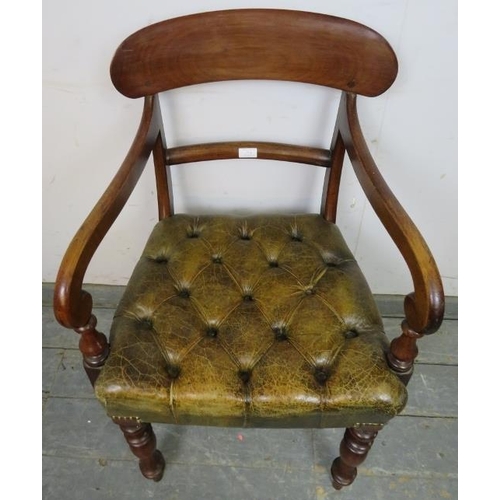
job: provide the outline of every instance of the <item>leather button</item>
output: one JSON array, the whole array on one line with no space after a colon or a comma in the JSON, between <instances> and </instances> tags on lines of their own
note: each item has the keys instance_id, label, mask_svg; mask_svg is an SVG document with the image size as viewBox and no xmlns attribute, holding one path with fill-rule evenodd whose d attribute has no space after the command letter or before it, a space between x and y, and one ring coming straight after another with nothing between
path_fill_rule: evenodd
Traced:
<instances>
[{"instance_id":1,"label":"leather button","mask_svg":"<svg viewBox=\"0 0 500 500\"><path fill-rule=\"evenodd\" d=\"M215 338L218 334L218 330L217 328L213 326L209 326L206 330L206 333L208 337Z\"/></svg>"},{"instance_id":2,"label":"leather button","mask_svg":"<svg viewBox=\"0 0 500 500\"><path fill-rule=\"evenodd\" d=\"M319 384L324 385L330 377L331 373L330 369L327 367L317 367L314 373L314 377Z\"/></svg>"},{"instance_id":3,"label":"leather button","mask_svg":"<svg viewBox=\"0 0 500 500\"><path fill-rule=\"evenodd\" d=\"M288 331L285 325L275 325L277 326L273 326L272 330L273 330L276 340L281 341L285 341L288 337Z\"/></svg>"},{"instance_id":4,"label":"leather button","mask_svg":"<svg viewBox=\"0 0 500 500\"><path fill-rule=\"evenodd\" d=\"M196 218L190 222L188 225L186 229L186 236L189 238L197 238L201 235L201 231L203 227L203 226L200 222L199 218Z\"/></svg>"},{"instance_id":5,"label":"leather button","mask_svg":"<svg viewBox=\"0 0 500 500\"><path fill-rule=\"evenodd\" d=\"M345 331L344 334L345 339L351 339L356 337L359 335L358 332L352 329Z\"/></svg>"},{"instance_id":6,"label":"leather button","mask_svg":"<svg viewBox=\"0 0 500 500\"><path fill-rule=\"evenodd\" d=\"M274 268L275 268L279 267L279 263L275 260L270 260L268 261L269 267Z\"/></svg>"},{"instance_id":7,"label":"leather button","mask_svg":"<svg viewBox=\"0 0 500 500\"><path fill-rule=\"evenodd\" d=\"M166 370L170 378L175 379L179 377L181 371L179 366L175 365L168 365L166 368Z\"/></svg>"},{"instance_id":8,"label":"leather button","mask_svg":"<svg viewBox=\"0 0 500 500\"><path fill-rule=\"evenodd\" d=\"M251 371L248 369L240 369L238 372L238 376L242 382L246 384L247 383L249 382L251 375Z\"/></svg>"},{"instance_id":9,"label":"leather button","mask_svg":"<svg viewBox=\"0 0 500 500\"><path fill-rule=\"evenodd\" d=\"M243 240L250 240L252 237L252 232L248 227L247 223L246 222L238 228L238 230L239 238Z\"/></svg>"},{"instance_id":10,"label":"leather button","mask_svg":"<svg viewBox=\"0 0 500 500\"><path fill-rule=\"evenodd\" d=\"M151 318L147 317L142 317L144 318L139 318L138 320L142 328L147 330L151 330L153 327L153 322Z\"/></svg>"},{"instance_id":11,"label":"leather button","mask_svg":"<svg viewBox=\"0 0 500 500\"><path fill-rule=\"evenodd\" d=\"M167 256L161 255L160 255L153 258L151 259L156 263L161 263L159 264L168 263L169 260Z\"/></svg>"},{"instance_id":12,"label":"leather button","mask_svg":"<svg viewBox=\"0 0 500 500\"><path fill-rule=\"evenodd\" d=\"M331 251L327 251L323 253L322 254L322 259L324 263L327 267L338 267L343 261L343 259Z\"/></svg>"},{"instance_id":13,"label":"leather button","mask_svg":"<svg viewBox=\"0 0 500 500\"><path fill-rule=\"evenodd\" d=\"M221 264L222 262L222 256L218 255L213 255L212 258L212 262L216 264Z\"/></svg>"},{"instance_id":14,"label":"leather button","mask_svg":"<svg viewBox=\"0 0 500 500\"><path fill-rule=\"evenodd\" d=\"M182 298L189 298L191 294L190 290L186 287L180 287L177 291L178 296Z\"/></svg>"}]
</instances>

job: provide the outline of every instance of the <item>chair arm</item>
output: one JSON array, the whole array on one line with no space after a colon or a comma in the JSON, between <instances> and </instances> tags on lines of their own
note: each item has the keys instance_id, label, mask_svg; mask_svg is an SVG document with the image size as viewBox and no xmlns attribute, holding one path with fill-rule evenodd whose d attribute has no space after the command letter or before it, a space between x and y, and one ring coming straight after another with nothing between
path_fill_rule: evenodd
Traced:
<instances>
[{"instance_id":1,"label":"chair arm","mask_svg":"<svg viewBox=\"0 0 500 500\"><path fill-rule=\"evenodd\" d=\"M154 96L149 96L145 98L141 122L129 151L119 170L104 193L73 238L64 256L56 279L54 295L54 310L56 319L65 327L76 329L86 326L90 319L92 307L92 296L82 289L83 279L89 263L95 251L124 206L143 171L147 161L160 132L160 117L158 105Z\"/></svg>"},{"instance_id":2,"label":"chair arm","mask_svg":"<svg viewBox=\"0 0 500 500\"><path fill-rule=\"evenodd\" d=\"M444 294L441 280L437 266L429 249L418 229L393 194L384 180L371 155L361 131L356 105L356 94L343 92L339 113L339 130L355 172L364 192L376 213L400 251L408 266L413 280L414 291L406 296L404 304L405 315L410 329L421 334L427 334L435 332L441 324L444 312Z\"/></svg>"}]
</instances>

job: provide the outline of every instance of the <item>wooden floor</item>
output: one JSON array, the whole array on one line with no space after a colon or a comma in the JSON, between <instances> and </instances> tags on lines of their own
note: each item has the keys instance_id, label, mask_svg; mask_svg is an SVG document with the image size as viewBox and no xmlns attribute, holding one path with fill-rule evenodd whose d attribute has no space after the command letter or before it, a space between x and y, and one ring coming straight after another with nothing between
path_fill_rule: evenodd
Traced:
<instances>
[{"instance_id":1,"label":"wooden floor","mask_svg":"<svg viewBox=\"0 0 500 500\"><path fill-rule=\"evenodd\" d=\"M440 332L420 341L420 356L409 389L409 402L403 414L392 420L380 433L354 484L338 493L331 488L329 467L338 450L343 431L339 429L280 430L191 427L155 425L159 449L163 451L167 464L163 480L157 484L143 479L136 462L116 425L111 422L94 396L81 364L77 335L55 323L50 305L51 285L44 285L42 316L43 348L43 500L143 499L194 500L202 499L233 500L314 500L336 499L347 500L456 499L458 495L457 476L457 329L456 300L450 301L449 312ZM99 330L108 333L117 298L121 293L120 287L96 287L92 291L95 301ZM379 297L388 335L392 338L399 333L400 307L393 297Z\"/></svg>"}]
</instances>

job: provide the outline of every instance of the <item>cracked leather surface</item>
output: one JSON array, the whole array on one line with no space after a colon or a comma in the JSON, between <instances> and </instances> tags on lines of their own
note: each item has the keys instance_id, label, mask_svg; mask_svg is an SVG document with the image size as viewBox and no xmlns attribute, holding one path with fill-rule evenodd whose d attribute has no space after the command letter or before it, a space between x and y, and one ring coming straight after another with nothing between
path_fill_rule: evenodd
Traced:
<instances>
[{"instance_id":1,"label":"cracked leather surface","mask_svg":"<svg viewBox=\"0 0 500 500\"><path fill-rule=\"evenodd\" d=\"M385 356L388 345L380 317L365 279L336 226L326 221L319 214L296 216L259 216L245 217L175 215L157 224L135 269L116 313L110 334L111 354L96 383L96 394L111 416L135 416L143 421L203 425L275 427L340 427L363 423L384 423L403 409L407 396L405 387L386 365Z\"/></svg>"}]
</instances>

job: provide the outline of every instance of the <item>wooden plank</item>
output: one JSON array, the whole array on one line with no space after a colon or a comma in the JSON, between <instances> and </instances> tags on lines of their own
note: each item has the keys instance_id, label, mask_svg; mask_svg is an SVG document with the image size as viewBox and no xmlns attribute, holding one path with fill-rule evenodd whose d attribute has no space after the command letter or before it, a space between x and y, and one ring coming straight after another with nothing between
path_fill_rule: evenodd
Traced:
<instances>
[{"instance_id":1,"label":"wooden plank","mask_svg":"<svg viewBox=\"0 0 500 500\"><path fill-rule=\"evenodd\" d=\"M277 468L267 468L237 467L169 463L165 470L162 481L158 483L144 479L140 474L136 460L121 460L50 457L43 457L43 500L133 500L151 498L159 498L169 500L215 499L220 500L317 500L313 474L308 471L291 469L284 464Z\"/></svg>"},{"instance_id":2,"label":"wooden plank","mask_svg":"<svg viewBox=\"0 0 500 500\"><path fill-rule=\"evenodd\" d=\"M429 416L438 417L458 417L458 367L454 366L446 366L418 364L415 368L413 376L408 385L409 400L406 407L401 414L405 415Z\"/></svg>"}]
</instances>

